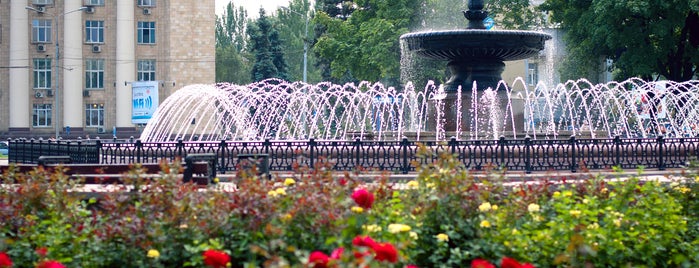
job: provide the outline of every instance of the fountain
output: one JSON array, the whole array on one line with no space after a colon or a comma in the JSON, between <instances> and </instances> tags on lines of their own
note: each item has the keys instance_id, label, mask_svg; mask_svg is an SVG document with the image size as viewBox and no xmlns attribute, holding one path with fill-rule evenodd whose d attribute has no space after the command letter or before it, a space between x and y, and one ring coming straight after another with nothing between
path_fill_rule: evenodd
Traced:
<instances>
[{"instance_id":1,"label":"fountain","mask_svg":"<svg viewBox=\"0 0 699 268\"><path fill-rule=\"evenodd\" d=\"M445 131L452 131L458 133L462 131L477 131L478 118L486 118L495 124L484 124L491 127L487 132L496 133L513 132L517 126L524 126L522 108L519 103L513 103L507 92L500 90L483 95L484 99L477 98L478 94L474 91L485 92L486 89L497 89L507 61L526 59L538 54L544 47L544 41L551 39L550 35L541 32L504 30L487 30L483 22L489 14L483 10L484 4L482 0L469 0L468 5L469 10L463 12L469 22L466 30L429 31L404 34L399 38L406 43L409 50L423 57L448 61L447 67L452 75L443 86L442 91L432 100L442 107L441 112L443 116L434 128L443 127ZM491 111L511 111L511 114ZM502 124L509 121L513 121L513 124ZM437 114L436 110L429 114Z\"/></svg>"}]
</instances>

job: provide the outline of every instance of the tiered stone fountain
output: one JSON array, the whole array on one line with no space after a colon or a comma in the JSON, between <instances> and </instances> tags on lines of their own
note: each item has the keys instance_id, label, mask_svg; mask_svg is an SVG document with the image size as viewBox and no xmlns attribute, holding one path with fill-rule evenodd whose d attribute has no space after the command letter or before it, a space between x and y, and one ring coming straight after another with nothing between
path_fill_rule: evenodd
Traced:
<instances>
[{"instance_id":1,"label":"tiered stone fountain","mask_svg":"<svg viewBox=\"0 0 699 268\"><path fill-rule=\"evenodd\" d=\"M505 61L521 60L537 55L544 47L545 41L551 39L550 35L541 32L512 30L487 30L483 22L489 14L484 9L484 1L469 0L468 11L463 12L468 21L468 28L461 30L433 31L409 33L400 37L407 45L408 50L427 58L447 61L447 67L451 74L450 79L441 87L443 91L433 96L434 107L444 107L429 114L436 114L438 110L443 112L441 117L435 116L439 121L434 125L448 132L476 131L475 126L483 126L493 128L486 132L499 132L514 131L514 127L523 126L522 106L512 102L507 92L499 91L492 92L490 97L482 92L487 89L496 89L505 67ZM512 112L510 114L503 112L493 114L493 109ZM478 121L493 121L484 124Z\"/></svg>"}]
</instances>

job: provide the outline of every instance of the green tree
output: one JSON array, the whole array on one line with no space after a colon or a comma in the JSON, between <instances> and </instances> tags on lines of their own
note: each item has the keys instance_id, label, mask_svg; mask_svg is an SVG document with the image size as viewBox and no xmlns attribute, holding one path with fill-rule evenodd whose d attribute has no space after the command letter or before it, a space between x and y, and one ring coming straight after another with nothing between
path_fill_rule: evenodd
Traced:
<instances>
[{"instance_id":1,"label":"green tree","mask_svg":"<svg viewBox=\"0 0 699 268\"><path fill-rule=\"evenodd\" d=\"M278 32L275 27L272 21L266 14L265 10L261 8L259 12L259 17L254 23L249 25L248 29L248 33L250 37L251 45L255 60L252 68L251 75L253 81L258 81L270 78L277 78L285 80L289 80L289 76L287 70L287 66Z\"/></svg>"},{"instance_id":2,"label":"green tree","mask_svg":"<svg viewBox=\"0 0 699 268\"><path fill-rule=\"evenodd\" d=\"M316 58L310 49L312 45L314 22L313 24L312 17L311 4L309 0L291 0L288 7L280 8L276 11L276 16L278 20L280 39L283 40L282 44L289 67L290 78L297 82L303 80L304 54L306 57L306 65L308 81L320 82L320 73L314 64Z\"/></svg>"},{"instance_id":3,"label":"green tree","mask_svg":"<svg viewBox=\"0 0 699 268\"><path fill-rule=\"evenodd\" d=\"M400 74L400 56L399 37L410 29L412 25L418 21L417 16L421 2L416 0L396 0L392 1L374 0L361 0L353 2L357 8L349 17L332 17L321 10L315 18L317 23L322 24L326 30L316 43L314 49L321 57L330 61L331 75L335 78L345 77L348 73L357 80L379 81L392 86L399 84Z\"/></svg>"},{"instance_id":4,"label":"green tree","mask_svg":"<svg viewBox=\"0 0 699 268\"><path fill-rule=\"evenodd\" d=\"M315 3L315 7L316 13L322 12L331 18L334 18L340 20L346 20L356 8L355 7L353 2L342 0L317 0ZM333 78L331 71L331 59L323 57L318 50L312 49L311 51L316 58L314 65L319 71L322 80L337 83L339 84L355 80L347 73L341 78ZM326 25L318 23L317 24L315 18L313 22L314 36L312 43L312 47L314 47L320 37L325 35L327 31Z\"/></svg>"},{"instance_id":5,"label":"green tree","mask_svg":"<svg viewBox=\"0 0 699 268\"><path fill-rule=\"evenodd\" d=\"M568 55L561 72L562 79L575 79L595 72L603 59L611 59L613 63L610 68L616 80L622 80L634 76L649 80L661 78L677 81L685 81L696 77L699 61L699 0L601 0L597 1L583 0L547 0L540 8L550 13L550 19L561 26L566 32L564 37L567 44Z\"/></svg>"},{"instance_id":6,"label":"green tree","mask_svg":"<svg viewBox=\"0 0 699 268\"><path fill-rule=\"evenodd\" d=\"M532 6L529 0L495 0L493 1L489 1L485 9L496 22L497 29L513 29L526 30L542 26L543 15L533 4Z\"/></svg>"},{"instance_id":7,"label":"green tree","mask_svg":"<svg viewBox=\"0 0 699 268\"><path fill-rule=\"evenodd\" d=\"M216 82L228 82L242 84L246 84L250 82L251 58L247 48L248 39L245 31L248 21L247 12L242 6L236 9L232 2L227 5L225 10L221 17L217 16L215 33L216 41Z\"/></svg>"}]
</instances>

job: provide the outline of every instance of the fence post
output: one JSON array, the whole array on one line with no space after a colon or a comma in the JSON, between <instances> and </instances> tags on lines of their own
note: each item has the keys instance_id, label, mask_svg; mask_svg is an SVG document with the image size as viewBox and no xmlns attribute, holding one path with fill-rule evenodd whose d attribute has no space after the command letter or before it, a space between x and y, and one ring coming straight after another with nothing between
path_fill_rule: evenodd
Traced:
<instances>
[{"instance_id":1,"label":"fence post","mask_svg":"<svg viewBox=\"0 0 699 268\"><path fill-rule=\"evenodd\" d=\"M622 142L620 136L615 136L614 140L615 152L615 166L620 166L621 164L621 148Z\"/></svg>"},{"instance_id":2,"label":"fence post","mask_svg":"<svg viewBox=\"0 0 699 268\"><path fill-rule=\"evenodd\" d=\"M314 168L315 158L314 160L315 154L315 147L316 143L314 139L315 138L311 138L308 143L309 149L309 155L310 167L313 168Z\"/></svg>"},{"instance_id":3,"label":"fence post","mask_svg":"<svg viewBox=\"0 0 699 268\"><path fill-rule=\"evenodd\" d=\"M401 141L401 148L403 156L402 157L403 161L402 166L402 173L404 174L408 174L409 170L410 172L408 153L408 149L409 143L408 139L404 137Z\"/></svg>"},{"instance_id":4,"label":"fence post","mask_svg":"<svg viewBox=\"0 0 699 268\"><path fill-rule=\"evenodd\" d=\"M498 139L498 144L500 148L500 156L501 160L500 164L501 168L508 168L506 167L505 146L507 141L506 140L504 136L500 136L499 141Z\"/></svg>"},{"instance_id":5,"label":"fence post","mask_svg":"<svg viewBox=\"0 0 699 268\"><path fill-rule=\"evenodd\" d=\"M524 158L525 164L525 173L529 174L532 172L531 159L531 146L532 142L531 141L531 137L527 135L525 138L525 160Z\"/></svg>"},{"instance_id":6,"label":"fence post","mask_svg":"<svg viewBox=\"0 0 699 268\"><path fill-rule=\"evenodd\" d=\"M360 166L361 160L360 158L361 154L361 140L358 138L356 138L354 143L355 149L355 166L358 167Z\"/></svg>"},{"instance_id":7,"label":"fence post","mask_svg":"<svg viewBox=\"0 0 699 268\"><path fill-rule=\"evenodd\" d=\"M141 160L142 148L143 144L142 144L141 140L136 140L135 147L136 145L136 163L142 163Z\"/></svg>"},{"instance_id":8,"label":"fence post","mask_svg":"<svg viewBox=\"0 0 699 268\"><path fill-rule=\"evenodd\" d=\"M657 138L658 148L658 170L665 170L664 157L664 148L665 140L663 136L661 135Z\"/></svg>"},{"instance_id":9,"label":"fence post","mask_svg":"<svg viewBox=\"0 0 699 268\"><path fill-rule=\"evenodd\" d=\"M265 139L263 143L264 153L268 155L268 157L270 165L269 164L270 171L271 169L271 168L273 160L273 156L270 154L271 148L272 143L271 143L270 139Z\"/></svg>"},{"instance_id":10,"label":"fence post","mask_svg":"<svg viewBox=\"0 0 699 268\"><path fill-rule=\"evenodd\" d=\"M97 139L95 143L96 152L97 163L100 164L106 164L101 161L107 157L105 156L103 156L101 152L102 150L102 145L101 140Z\"/></svg>"},{"instance_id":11,"label":"fence post","mask_svg":"<svg viewBox=\"0 0 699 268\"><path fill-rule=\"evenodd\" d=\"M577 164L576 151L576 139L574 135L570 137L569 142L571 157L571 161L570 168L571 172L575 173L576 171Z\"/></svg>"},{"instance_id":12,"label":"fence post","mask_svg":"<svg viewBox=\"0 0 699 268\"><path fill-rule=\"evenodd\" d=\"M227 167L226 156L227 151L228 153L226 140L222 140L219 144L220 159L218 167L220 173L225 173Z\"/></svg>"},{"instance_id":13,"label":"fence post","mask_svg":"<svg viewBox=\"0 0 699 268\"><path fill-rule=\"evenodd\" d=\"M448 143L449 148L450 146L451 153L452 155L456 154L456 137L453 137L453 135Z\"/></svg>"},{"instance_id":14,"label":"fence post","mask_svg":"<svg viewBox=\"0 0 699 268\"><path fill-rule=\"evenodd\" d=\"M178 155L181 159L182 162L184 159L184 144L182 139L180 138L178 141L176 146L177 150L177 157Z\"/></svg>"}]
</instances>

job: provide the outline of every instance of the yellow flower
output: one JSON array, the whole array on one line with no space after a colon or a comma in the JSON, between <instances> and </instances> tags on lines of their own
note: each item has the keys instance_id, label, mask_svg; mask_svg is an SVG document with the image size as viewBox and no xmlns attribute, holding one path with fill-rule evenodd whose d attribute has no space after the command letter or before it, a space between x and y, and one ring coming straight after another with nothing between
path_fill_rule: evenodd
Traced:
<instances>
[{"instance_id":1,"label":"yellow flower","mask_svg":"<svg viewBox=\"0 0 699 268\"><path fill-rule=\"evenodd\" d=\"M691 189L687 187L681 187L677 190L680 192L684 194L685 194L691 191Z\"/></svg>"},{"instance_id":2,"label":"yellow flower","mask_svg":"<svg viewBox=\"0 0 699 268\"><path fill-rule=\"evenodd\" d=\"M363 228L365 230L368 232L378 232L382 231L382 228L380 226L373 224L371 225L364 225Z\"/></svg>"},{"instance_id":3,"label":"yellow flower","mask_svg":"<svg viewBox=\"0 0 699 268\"><path fill-rule=\"evenodd\" d=\"M216 176L213 180L213 183L219 183L220 179L217 177Z\"/></svg>"},{"instance_id":4,"label":"yellow flower","mask_svg":"<svg viewBox=\"0 0 699 268\"><path fill-rule=\"evenodd\" d=\"M417 181L413 180L412 180L407 183L407 187L410 189L417 189L419 187L419 183Z\"/></svg>"},{"instance_id":5,"label":"yellow flower","mask_svg":"<svg viewBox=\"0 0 699 268\"><path fill-rule=\"evenodd\" d=\"M528 211L531 213L539 212L540 208L541 207L537 204L536 204L533 203L528 205Z\"/></svg>"},{"instance_id":6,"label":"yellow flower","mask_svg":"<svg viewBox=\"0 0 699 268\"><path fill-rule=\"evenodd\" d=\"M294 179L292 178L286 178L284 182L285 187L286 186L290 186L295 184L296 183Z\"/></svg>"},{"instance_id":7,"label":"yellow flower","mask_svg":"<svg viewBox=\"0 0 699 268\"><path fill-rule=\"evenodd\" d=\"M353 206L351 209L352 212L357 213L361 213L363 212L363 208L358 206Z\"/></svg>"},{"instance_id":8,"label":"yellow flower","mask_svg":"<svg viewBox=\"0 0 699 268\"><path fill-rule=\"evenodd\" d=\"M409 235L411 239L416 240L418 239L418 234L416 232L412 231L408 233L410 234Z\"/></svg>"},{"instance_id":9,"label":"yellow flower","mask_svg":"<svg viewBox=\"0 0 699 268\"><path fill-rule=\"evenodd\" d=\"M275 190L278 195L286 195L286 193L285 188L279 188Z\"/></svg>"},{"instance_id":10,"label":"yellow flower","mask_svg":"<svg viewBox=\"0 0 699 268\"><path fill-rule=\"evenodd\" d=\"M434 189L436 186L436 184L434 183L430 183L432 182L428 183L427 182L426 187L430 189Z\"/></svg>"},{"instance_id":11,"label":"yellow flower","mask_svg":"<svg viewBox=\"0 0 699 268\"><path fill-rule=\"evenodd\" d=\"M479 210L482 212L486 212L490 210L491 210L492 207L490 203L489 202L485 202L483 203L479 206Z\"/></svg>"},{"instance_id":12,"label":"yellow flower","mask_svg":"<svg viewBox=\"0 0 699 268\"><path fill-rule=\"evenodd\" d=\"M443 242L449 241L449 236L447 234L441 233L437 235L436 236L436 237L438 241Z\"/></svg>"},{"instance_id":13,"label":"yellow flower","mask_svg":"<svg viewBox=\"0 0 699 268\"><path fill-rule=\"evenodd\" d=\"M407 225L403 224L389 224L388 229L389 232L392 233L407 232L411 230L411 227Z\"/></svg>"},{"instance_id":14,"label":"yellow flower","mask_svg":"<svg viewBox=\"0 0 699 268\"><path fill-rule=\"evenodd\" d=\"M481 220L480 227L487 228L491 227L491 223L489 221L485 220L483 220L482 222Z\"/></svg>"},{"instance_id":15,"label":"yellow flower","mask_svg":"<svg viewBox=\"0 0 699 268\"><path fill-rule=\"evenodd\" d=\"M583 204L588 204L589 202L590 201L586 198L585 197L582 201Z\"/></svg>"},{"instance_id":16,"label":"yellow flower","mask_svg":"<svg viewBox=\"0 0 699 268\"><path fill-rule=\"evenodd\" d=\"M498 210L498 206L496 205L492 205L491 209L494 211Z\"/></svg>"},{"instance_id":17,"label":"yellow flower","mask_svg":"<svg viewBox=\"0 0 699 268\"><path fill-rule=\"evenodd\" d=\"M604 187L606 188L601 189L602 194L603 193L607 193L608 192L608 188Z\"/></svg>"},{"instance_id":18,"label":"yellow flower","mask_svg":"<svg viewBox=\"0 0 699 268\"><path fill-rule=\"evenodd\" d=\"M291 220L293 216L291 214L287 213L285 214L281 217L282 221L286 222Z\"/></svg>"},{"instance_id":19,"label":"yellow flower","mask_svg":"<svg viewBox=\"0 0 699 268\"><path fill-rule=\"evenodd\" d=\"M147 257L150 258L159 258L160 256L160 254L158 250L154 249L149 249L147 253Z\"/></svg>"},{"instance_id":20,"label":"yellow flower","mask_svg":"<svg viewBox=\"0 0 699 268\"><path fill-rule=\"evenodd\" d=\"M512 235L516 235L520 233L519 232L516 228L513 228L512 233Z\"/></svg>"},{"instance_id":21,"label":"yellow flower","mask_svg":"<svg viewBox=\"0 0 699 268\"><path fill-rule=\"evenodd\" d=\"M573 195L572 191L566 190L568 191L564 191L563 194L564 197L571 197Z\"/></svg>"},{"instance_id":22,"label":"yellow flower","mask_svg":"<svg viewBox=\"0 0 699 268\"><path fill-rule=\"evenodd\" d=\"M278 196L278 193L274 190L270 191L266 194L271 197L275 197Z\"/></svg>"},{"instance_id":23,"label":"yellow flower","mask_svg":"<svg viewBox=\"0 0 699 268\"><path fill-rule=\"evenodd\" d=\"M621 219L614 219L613 222L616 227L620 227L621 225Z\"/></svg>"},{"instance_id":24,"label":"yellow flower","mask_svg":"<svg viewBox=\"0 0 699 268\"><path fill-rule=\"evenodd\" d=\"M695 176L695 182L699 183L699 176Z\"/></svg>"},{"instance_id":25,"label":"yellow flower","mask_svg":"<svg viewBox=\"0 0 699 268\"><path fill-rule=\"evenodd\" d=\"M560 197L561 193L559 191L555 191L553 194L553 197L556 198Z\"/></svg>"},{"instance_id":26,"label":"yellow flower","mask_svg":"<svg viewBox=\"0 0 699 268\"><path fill-rule=\"evenodd\" d=\"M579 210L571 210L570 209L569 214L572 216L577 218L578 217L581 215L581 211Z\"/></svg>"}]
</instances>

